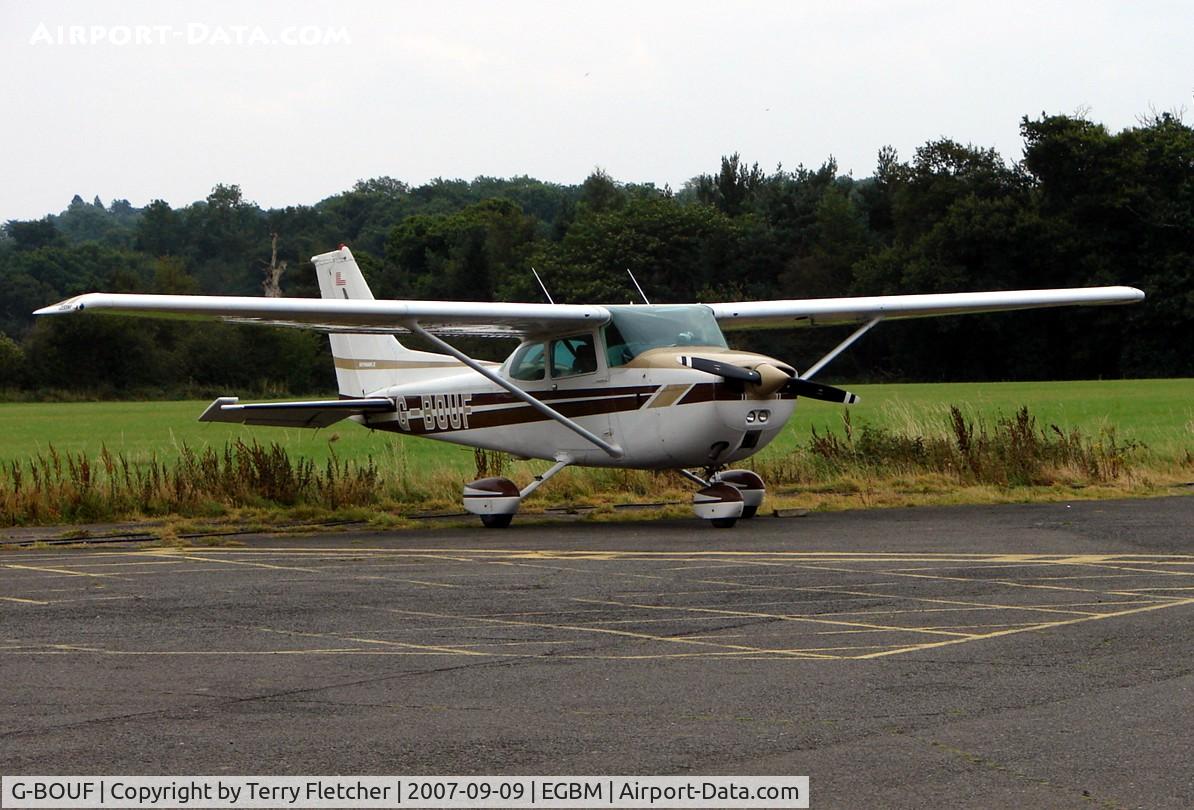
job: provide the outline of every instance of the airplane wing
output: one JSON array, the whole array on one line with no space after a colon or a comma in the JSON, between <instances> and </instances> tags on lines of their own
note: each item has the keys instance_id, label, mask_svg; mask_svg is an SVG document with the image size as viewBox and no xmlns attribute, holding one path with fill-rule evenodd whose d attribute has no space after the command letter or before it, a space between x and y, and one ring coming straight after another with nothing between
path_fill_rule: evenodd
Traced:
<instances>
[{"instance_id":1,"label":"airplane wing","mask_svg":"<svg viewBox=\"0 0 1194 810\"><path fill-rule=\"evenodd\" d=\"M485 337L516 337L530 334L559 333L608 323L610 312L603 306L517 303L477 303L473 302L260 297L87 293L35 311L35 315L55 315L85 312L193 319L208 319L306 328L329 332L394 334L409 332L415 323L433 334Z\"/></svg>"},{"instance_id":2,"label":"airplane wing","mask_svg":"<svg viewBox=\"0 0 1194 810\"><path fill-rule=\"evenodd\" d=\"M203 319L307 328L329 332L396 334L410 332L415 324L434 334L447 336L506 337L561 333L607 323L611 314L605 306L593 305L303 298L87 293L35 311L38 316L84 312ZM833 325L869 321L1077 305L1127 304L1144 299L1144 292L1130 287L1085 288L784 300L709 304L723 330Z\"/></svg>"},{"instance_id":3,"label":"airplane wing","mask_svg":"<svg viewBox=\"0 0 1194 810\"><path fill-rule=\"evenodd\" d=\"M1133 303L1144 299L1144 292L1130 287L1106 287L882 296L719 303L709 305L723 330L817 326L864 322L876 319L885 320L1077 305L1105 305Z\"/></svg>"},{"instance_id":4,"label":"airplane wing","mask_svg":"<svg viewBox=\"0 0 1194 810\"><path fill-rule=\"evenodd\" d=\"M233 423L239 424L313 428L326 427L350 416L373 412L389 412L395 409L394 401L385 397L357 399L240 404L237 397L219 397L200 416L198 421Z\"/></svg>"}]
</instances>

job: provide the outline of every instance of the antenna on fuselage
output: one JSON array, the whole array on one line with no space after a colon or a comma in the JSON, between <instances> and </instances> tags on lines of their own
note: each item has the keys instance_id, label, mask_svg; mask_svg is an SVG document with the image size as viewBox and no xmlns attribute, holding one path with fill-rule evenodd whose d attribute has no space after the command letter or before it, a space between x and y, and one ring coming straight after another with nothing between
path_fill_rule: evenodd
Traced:
<instances>
[{"instance_id":1,"label":"antenna on fuselage","mask_svg":"<svg viewBox=\"0 0 1194 810\"><path fill-rule=\"evenodd\" d=\"M554 305L554 301L541 278L533 266L531 266L532 272L548 300L550 304Z\"/></svg>"},{"instance_id":2,"label":"antenna on fuselage","mask_svg":"<svg viewBox=\"0 0 1194 810\"><path fill-rule=\"evenodd\" d=\"M643 300L645 304L650 305L650 301L648 300L641 287L634 276L630 268L626 268L627 272Z\"/></svg>"}]
</instances>

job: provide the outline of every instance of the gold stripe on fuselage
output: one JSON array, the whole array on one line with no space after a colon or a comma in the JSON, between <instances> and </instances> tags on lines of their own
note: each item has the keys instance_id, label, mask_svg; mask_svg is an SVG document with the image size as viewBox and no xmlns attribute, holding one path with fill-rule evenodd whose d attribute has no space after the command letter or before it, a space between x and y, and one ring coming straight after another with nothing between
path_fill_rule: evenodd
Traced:
<instances>
[{"instance_id":1,"label":"gold stripe on fuselage","mask_svg":"<svg viewBox=\"0 0 1194 810\"><path fill-rule=\"evenodd\" d=\"M677 402L689 389L693 387L692 384L670 384L662 387L644 406L644 408L659 408L671 406Z\"/></svg>"},{"instance_id":2,"label":"gold stripe on fuselage","mask_svg":"<svg viewBox=\"0 0 1194 810\"><path fill-rule=\"evenodd\" d=\"M334 357L334 367L352 370L383 370L406 369L432 369L457 370L466 368L463 363L456 362L397 360L361 359ZM486 366L496 366L500 364L489 361L477 361Z\"/></svg>"}]
</instances>

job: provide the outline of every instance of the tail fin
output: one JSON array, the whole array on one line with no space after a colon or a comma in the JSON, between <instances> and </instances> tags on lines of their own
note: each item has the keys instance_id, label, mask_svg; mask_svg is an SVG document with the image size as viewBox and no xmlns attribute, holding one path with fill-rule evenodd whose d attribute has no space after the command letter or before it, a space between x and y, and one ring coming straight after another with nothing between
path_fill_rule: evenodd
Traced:
<instances>
[{"instance_id":1,"label":"tail fin","mask_svg":"<svg viewBox=\"0 0 1194 810\"><path fill-rule=\"evenodd\" d=\"M361 397L396 384L443 376L466 368L452 356L409 350L391 335L333 333L329 335L336 369L339 393L348 397ZM343 246L337 250L312 257L316 270L322 298L370 300L374 297L360 269L348 248Z\"/></svg>"}]
</instances>

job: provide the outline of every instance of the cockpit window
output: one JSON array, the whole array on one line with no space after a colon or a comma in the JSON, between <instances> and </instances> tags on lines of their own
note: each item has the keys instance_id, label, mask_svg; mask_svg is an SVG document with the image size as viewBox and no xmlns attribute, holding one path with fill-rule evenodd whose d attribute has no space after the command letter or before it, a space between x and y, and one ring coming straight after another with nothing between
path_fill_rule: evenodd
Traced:
<instances>
[{"instance_id":1,"label":"cockpit window","mask_svg":"<svg viewBox=\"0 0 1194 810\"><path fill-rule=\"evenodd\" d=\"M592 334L553 340L551 344L551 377L556 378L594 372L598 370L594 338Z\"/></svg>"},{"instance_id":2,"label":"cockpit window","mask_svg":"<svg viewBox=\"0 0 1194 810\"><path fill-rule=\"evenodd\" d=\"M542 380L545 376L545 366L544 343L533 343L522 346L511 359L509 367L509 376L513 379L527 381Z\"/></svg>"},{"instance_id":3,"label":"cockpit window","mask_svg":"<svg viewBox=\"0 0 1194 810\"><path fill-rule=\"evenodd\" d=\"M653 348L691 346L706 346L726 348L727 345L711 309L702 305L676 305L672 306L610 306L611 321L605 328L607 358L610 366L624 365L643 352Z\"/></svg>"}]
</instances>

